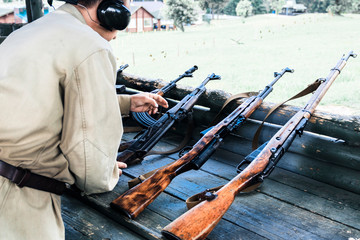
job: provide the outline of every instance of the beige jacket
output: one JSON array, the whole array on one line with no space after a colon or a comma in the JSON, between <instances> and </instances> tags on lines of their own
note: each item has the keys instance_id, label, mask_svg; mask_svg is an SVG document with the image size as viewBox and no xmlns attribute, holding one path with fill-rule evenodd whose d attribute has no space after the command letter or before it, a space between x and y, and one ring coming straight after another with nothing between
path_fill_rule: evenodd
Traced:
<instances>
[{"instance_id":1,"label":"beige jacket","mask_svg":"<svg viewBox=\"0 0 360 240\"><path fill-rule=\"evenodd\" d=\"M116 165L116 156L123 130L122 128L121 113L129 112L130 102L129 96L117 96L115 90L116 62L109 43L97 33L87 26L82 16L74 6L66 4L57 10L14 32L0 46L0 159L10 164L28 169L35 173L76 185L87 194L96 193L112 190L118 180L119 171ZM3 177L0 177L0 239L64 239L64 231L60 213L60 197L54 194L43 192L25 187L21 189Z\"/></svg>"}]
</instances>

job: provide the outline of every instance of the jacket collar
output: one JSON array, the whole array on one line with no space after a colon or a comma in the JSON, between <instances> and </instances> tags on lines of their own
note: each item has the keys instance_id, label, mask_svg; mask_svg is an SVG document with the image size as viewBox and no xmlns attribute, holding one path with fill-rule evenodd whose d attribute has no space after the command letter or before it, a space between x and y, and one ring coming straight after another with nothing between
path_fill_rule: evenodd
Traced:
<instances>
[{"instance_id":1,"label":"jacket collar","mask_svg":"<svg viewBox=\"0 0 360 240\"><path fill-rule=\"evenodd\" d=\"M70 14L80 21L84 24L87 24L84 18L80 12L74 5L67 3L64 4L57 9L57 10L61 10L66 12Z\"/></svg>"}]
</instances>

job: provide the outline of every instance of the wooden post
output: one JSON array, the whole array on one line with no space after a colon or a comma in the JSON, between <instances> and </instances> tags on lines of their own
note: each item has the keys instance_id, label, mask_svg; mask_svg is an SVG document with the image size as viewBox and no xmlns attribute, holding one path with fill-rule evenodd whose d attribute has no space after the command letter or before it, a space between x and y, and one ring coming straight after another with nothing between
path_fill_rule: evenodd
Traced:
<instances>
[{"instance_id":1,"label":"wooden post","mask_svg":"<svg viewBox=\"0 0 360 240\"><path fill-rule=\"evenodd\" d=\"M44 15L43 10L43 5L42 0L26 0L26 7L28 22L29 23L43 16Z\"/></svg>"}]
</instances>

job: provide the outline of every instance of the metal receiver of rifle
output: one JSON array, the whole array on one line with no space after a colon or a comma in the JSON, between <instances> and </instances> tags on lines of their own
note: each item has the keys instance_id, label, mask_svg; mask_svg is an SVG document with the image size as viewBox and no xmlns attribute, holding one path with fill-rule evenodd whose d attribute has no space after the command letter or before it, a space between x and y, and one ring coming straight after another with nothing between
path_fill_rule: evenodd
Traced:
<instances>
[{"instance_id":1,"label":"metal receiver of rifle","mask_svg":"<svg viewBox=\"0 0 360 240\"><path fill-rule=\"evenodd\" d=\"M189 113L202 94L206 91L205 85L211 80L216 80L222 78L220 76L213 73L208 76L196 89L186 96L177 104L169 110L159 119L156 122L143 132L143 134L139 137L125 150L119 153L118 152L117 161L124 162L128 164L132 164L135 160L140 159L140 162L146 154L154 147L164 134L168 131L175 121L180 121L186 117Z\"/></svg>"},{"instance_id":2,"label":"metal receiver of rifle","mask_svg":"<svg viewBox=\"0 0 360 240\"><path fill-rule=\"evenodd\" d=\"M111 206L125 213L130 218L136 218L138 214L142 212L161 192L163 192L170 183L177 175L190 170L197 170L205 163L218 147L224 137L230 133L255 111L260 105L265 97L271 92L272 87L285 72L293 72L289 68L285 68L281 73L277 74L275 79L262 91L256 96L250 97L223 120L206 132L206 134L194 145L190 151L172 164L159 169L148 179L136 186L130 189L112 202Z\"/></svg>"},{"instance_id":3,"label":"metal receiver of rifle","mask_svg":"<svg viewBox=\"0 0 360 240\"><path fill-rule=\"evenodd\" d=\"M118 84L115 85L116 91L118 94L121 93L125 92L126 88L125 89L125 85L116 85ZM118 74L123 72L123 70L127 68L130 65L126 64L125 65L121 65L117 71Z\"/></svg>"},{"instance_id":4,"label":"metal receiver of rifle","mask_svg":"<svg viewBox=\"0 0 360 240\"><path fill-rule=\"evenodd\" d=\"M163 87L162 88L151 91L151 93L157 94L161 96L163 96L171 90L176 87L176 83L182 79L186 77L193 77L193 73L199 68L195 65L189 69L182 74L177 78L173 80ZM147 128L152 125L157 121L146 112L132 112L131 114L134 119L143 126Z\"/></svg>"},{"instance_id":5,"label":"metal receiver of rifle","mask_svg":"<svg viewBox=\"0 0 360 240\"><path fill-rule=\"evenodd\" d=\"M350 56L355 57L357 56L351 51L347 56L343 57L331 71L327 78L320 80L318 88L304 108L294 115L269 141L246 168L209 198L188 211L171 223L162 230L162 235L168 239L194 240L192 239L205 239L221 219L231 205L234 200L236 195L243 190L261 182L263 178L269 175L281 157L287 150L293 141L296 135L301 135L308 120L326 92L335 79L340 73Z\"/></svg>"}]
</instances>

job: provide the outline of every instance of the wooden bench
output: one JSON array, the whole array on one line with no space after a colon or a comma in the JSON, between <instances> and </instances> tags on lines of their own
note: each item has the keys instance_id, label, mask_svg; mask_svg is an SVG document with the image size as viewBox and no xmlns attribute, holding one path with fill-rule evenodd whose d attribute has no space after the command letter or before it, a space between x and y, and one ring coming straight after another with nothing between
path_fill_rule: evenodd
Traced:
<instances>
[{"instance_id":1,"label":"wooden bench","mask_svg":"<svg viewBox=\"0 0 360 240\"><path fill-rule=\"evenodd\" d=\"M360 118L355 116L347 117L315 112L302 137L297 138L272 173L256 191L239 194L223 218L207 238L209 239L352 239L360 239ZM63 214L67 229L67 236L76 236L76 231L80 232L85 239L100 239L104 238L119 239L126 239L120 232L127 236L134 234L134 240L141 236L145 239L162 239L160 230L187 210L184 201L190 196L209 188L224 184L237 175L236 167L243 158L251 152L252 136L272 104L264 103L235 133L225 139L222 145L200 170L187 172L175 178L165 191L134 220L129 219L120 213L110 208L110 202L127 190L127 181L142 174L178 159L177 153L167 156L154 155L146 157L143 163L127 168L113 192L88 196L83 196L70 192L63 197ZM198 102L203 107L196 107L194 114L196 126L190 146L200 137L199 133L206 127L229 95L220 91L210 91ZM261 143L267 140L300 108L286 106L276 111L268 120L260 137ZM148 92L162 85L162 81L151 81L124 74L118 76L118 83L126 85L130 93L134 92L130 88ZM183 137L185 130L185 124L176 124L173 130L157 145L155 149L167 149L177 144ZM177 89L168 96L172 99L180 100L190 89ZM135 133L128 133L123 136L125 141L132 139ZM235 107L232 106L223 113L224 117ZM75 221L79 224L76 228L70 227Z\"/></svg>"}]
</instances>

